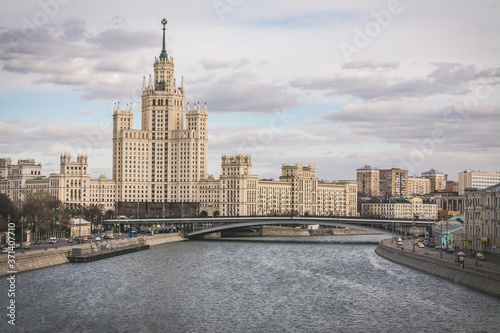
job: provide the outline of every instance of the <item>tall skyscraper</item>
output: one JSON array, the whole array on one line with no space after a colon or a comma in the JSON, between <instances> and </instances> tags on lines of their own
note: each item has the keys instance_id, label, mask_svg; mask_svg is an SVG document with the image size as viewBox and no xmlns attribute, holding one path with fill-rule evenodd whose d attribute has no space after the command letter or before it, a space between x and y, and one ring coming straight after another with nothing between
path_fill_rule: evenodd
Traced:
<instances>
[{"instance_id":1,"label":"tall skyscraper","mask_svg":"<svg viewBox=\"0 0 500 333\"><path fill-rule=\"evenodd\" d=\"M174 75L174 59L167 54L165 42L165 26L168 22L163 18L163 40L161 53L158 58L155 57L153 66L154 76L149 75L149 79L143 78L141 118L142 119L141 130L133 130L133 109L131 104L122 110L119 103L114 107L113 124L113 177L116 181L117 201L124 202L161 202L167 200L171 202L190 202L199 201L198 181L206 178L208 138L207 127L207 108L196 104L191 110L188 103L186 114L185 91L183 77L178 87Z\"/></svg>"}]
</instances>

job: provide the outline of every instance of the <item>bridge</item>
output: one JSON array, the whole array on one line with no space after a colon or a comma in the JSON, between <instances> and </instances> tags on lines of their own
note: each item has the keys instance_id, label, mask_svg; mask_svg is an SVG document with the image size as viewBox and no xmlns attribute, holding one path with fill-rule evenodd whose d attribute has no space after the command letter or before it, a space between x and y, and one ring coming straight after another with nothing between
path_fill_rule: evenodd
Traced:
<instances>
[{"instance_id":1,"label":"bridge","mask_svg":"<svg viewBox=\"0 0 500 333\"><path fill-rule=\"evenodd\" d=\"M427 220L403 220L381 219L358 218L342 217L237 217L219 217L217 218L160 218L138 219L111 219L102 221L109 227L124 226L128 228L140 227L145 228L160 227L174 227L184 231L184 236L188 238L196 238L208 234L225 230L256 226L271 225L315 225L345 227L373 231L382 229L403 232L409 232L411 226L428 228L437 221Z\"/></svg>"}]
</instances>

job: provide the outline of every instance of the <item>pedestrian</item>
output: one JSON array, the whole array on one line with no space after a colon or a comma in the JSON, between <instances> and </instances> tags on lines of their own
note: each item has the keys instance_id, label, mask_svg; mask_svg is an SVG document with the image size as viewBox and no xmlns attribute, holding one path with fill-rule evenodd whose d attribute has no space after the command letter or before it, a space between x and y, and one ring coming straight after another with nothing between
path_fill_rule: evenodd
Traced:
<instances>
[{"instance_id":1,"label":"pedestrian","mask_svg":"<svg viewBox=\"0 0 500 333\"><path fill-rule=\"evenodd\" d=\"M404 247L402 247L401 250L404 251Z\"/></svg>"}]
</instances>

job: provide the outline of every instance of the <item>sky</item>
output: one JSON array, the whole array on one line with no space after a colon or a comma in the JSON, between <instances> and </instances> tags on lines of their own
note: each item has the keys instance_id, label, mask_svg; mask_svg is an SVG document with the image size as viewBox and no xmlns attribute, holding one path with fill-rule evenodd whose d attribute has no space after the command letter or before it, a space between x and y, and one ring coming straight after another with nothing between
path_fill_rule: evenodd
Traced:
<instances>
[{"instance_id":1,"label":"sky","mask_svg":"<svg viewBox=\"0 0 500 333\"><path fill-rule=\"evenodd\" d=\"M142 77L152 74L154 58L160 55L162 44L161 18L167 18L166 45L168 55L174 57L177 85L183 76L187 102L208 104L209 173L219 177L221 154L252 154L253 174L263 178L279 178L282 164L315 164L317 177L326 180L356 179L356 169L368 165L384 169L400 167L417 176L433 168L447 174L449 180L458 180L458 173L465 170L500 171L500 2L493 0L454 0L432 1L391 0L341 1L313 0L264 1L260 0L111 1L46 0L30 1L2 0L0 4L0 157L10 157L16 164L18 159L33 158L43 166L43 175L59 171L60 153L88 153L90 173L94 179L103 173L112 178L112 116L114 103L134 105L134 128L140 129Z\"/></svg>"}]
</instances>

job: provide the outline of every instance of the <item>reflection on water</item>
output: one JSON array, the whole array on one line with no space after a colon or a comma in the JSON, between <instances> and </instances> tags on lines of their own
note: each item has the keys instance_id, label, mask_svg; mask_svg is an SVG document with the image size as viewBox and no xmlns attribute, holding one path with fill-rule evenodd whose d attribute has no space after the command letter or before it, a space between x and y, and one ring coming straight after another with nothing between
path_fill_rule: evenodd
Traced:
<instances>
[{"instance_id":1,"label":"reflection on water","mask_svg":"<svg viewBox=\"0 0 500 333\"><path fill-rule=\"evenodd\" d=\"M307 238L317 242L311 243L295 238L261 242L193 241L160 245L149 250L85 264L68 264L17 275L18 329L33 332L295 332L406 332L418 330L424 332L495 332L500 325L499 312L500 300L481 293L387 261L374 253L375 244L352 244L353 242L377 242L379 236L350 236ZM3 293L8 286L4 278L0 286ZM0 326L2 333L7 320L2 320ZM8 305L2 300L3 309Z\"/></svg>"}]
</instances>

